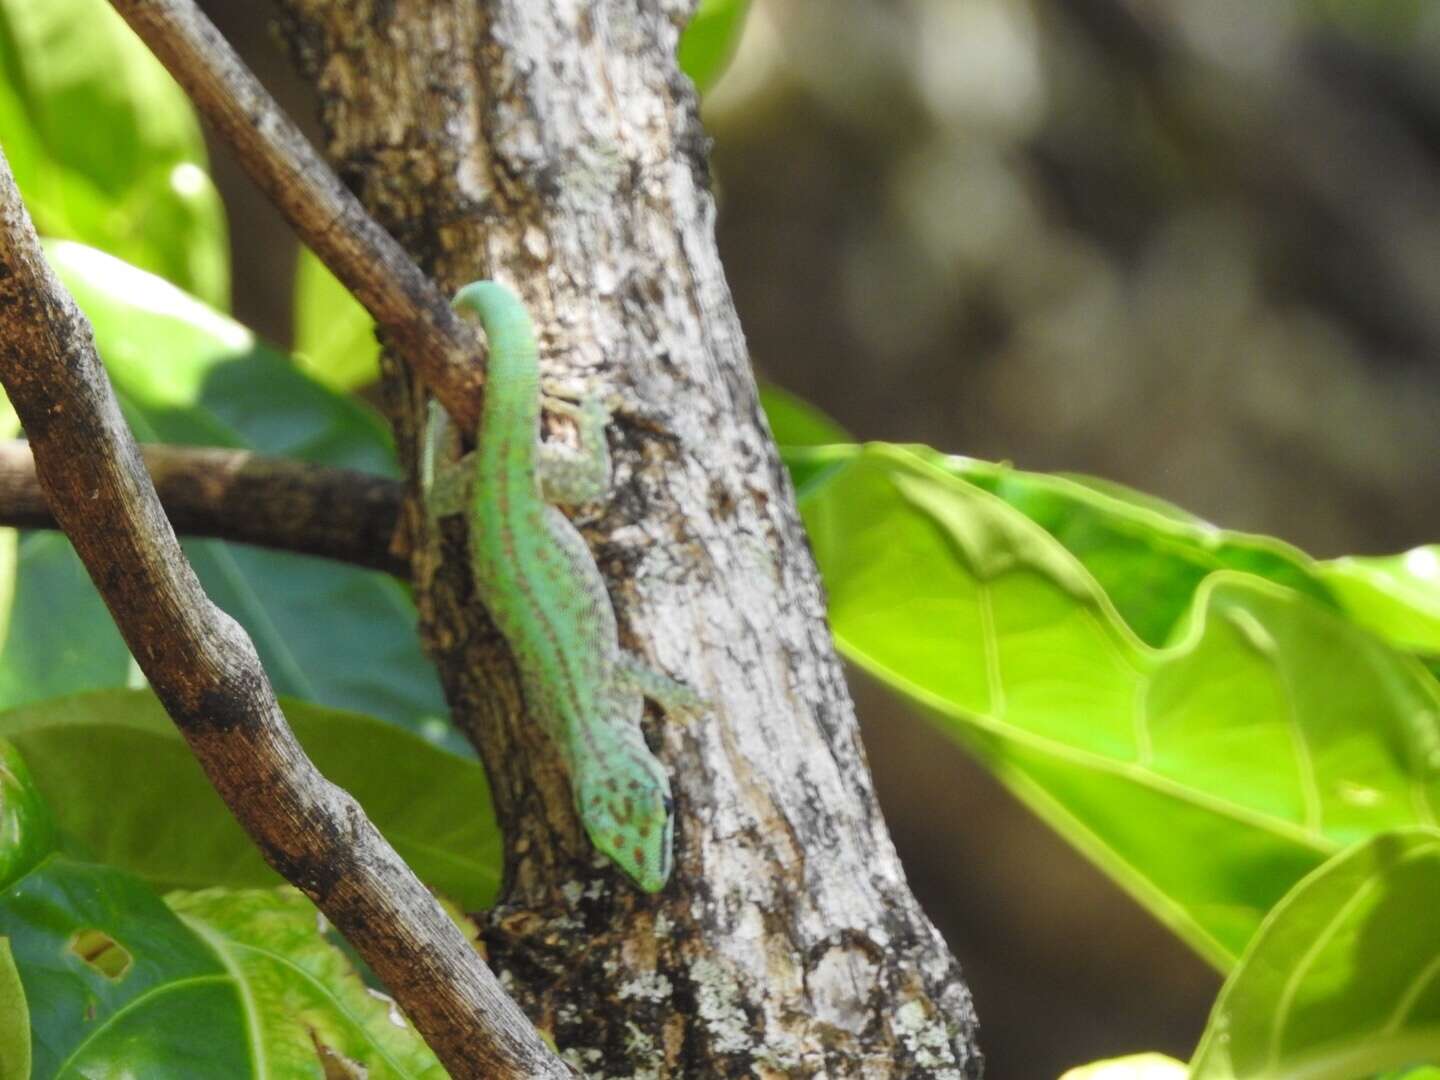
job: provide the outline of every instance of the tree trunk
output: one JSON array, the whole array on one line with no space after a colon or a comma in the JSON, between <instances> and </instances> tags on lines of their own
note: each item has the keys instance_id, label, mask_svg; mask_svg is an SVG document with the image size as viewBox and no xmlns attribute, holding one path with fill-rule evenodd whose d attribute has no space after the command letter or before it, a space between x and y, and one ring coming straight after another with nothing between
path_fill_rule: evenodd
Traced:
<instances>
[{"instance_id":1,"label":"tree trunk","mask_svg":"<svg viewBox=\"0 0 1440 1080\"><path fill-rule=\"evenodd\" d=\"M546 376L569 386L598 389L625 402L609 433L616 466L609 501L578 520L610 585L625 647L705 694L711 709L683 726L647 709L647 735L671 774L678 804L675 876L661 895L643 896L590 847L573 814L569 788L550 743L525 718L509 654L470 592L459 524L437 537L411 508L423 629L456 715L486 762L507 844L505 893L484 922L488 955L510 991L570 1060L590 1076L973 1077L981 1072L971 1000L955 962L910 893L878 807L792 491L757 403L756 388L715 245L704 139L691 86L674 65L677 36L694 2L514 0L351 3L281 0L283 37L319 93L331 160L373 213L447 289L486 276L515 286L536 320ZM413 372L387 364L387 399L411 470L424 393Z\"/></svg>"}]
</instances>

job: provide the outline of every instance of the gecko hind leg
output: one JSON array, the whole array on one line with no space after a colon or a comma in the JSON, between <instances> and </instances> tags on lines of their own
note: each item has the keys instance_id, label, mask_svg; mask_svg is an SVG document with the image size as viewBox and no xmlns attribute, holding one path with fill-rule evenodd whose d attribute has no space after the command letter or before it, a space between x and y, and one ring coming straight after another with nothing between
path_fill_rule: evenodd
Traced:
<instances>
[{"instance_id":1,"label":"gecko hind leg","mask_svg":"<svg viewBox=\"0 0 1440 1080\"><path fill-rule=\"evenodd\" d=\"M636 657L622 654L618 659L615 669L615 679L658 704L666 714L675 719L691 719L705 711L709 705L708 700L688 686L652 668Z\"/></svg>"},{"instance_id":2,"label":"gecko hind leg","mask_svg":"<svg viewBox=\"0 0 1440 1080\"><path fill-rule=\"evenodd\" d=\"M547 502L572 506L596 500L604 495L610 483L611 463L605 432L610 420L610 413L598 397L586 397L579 406L558 399L546 400L545 407L551 411L572 418L576 423L579 439L579 449L542 442L536 466L542 496Z\"/></svg>"}]
</instances>

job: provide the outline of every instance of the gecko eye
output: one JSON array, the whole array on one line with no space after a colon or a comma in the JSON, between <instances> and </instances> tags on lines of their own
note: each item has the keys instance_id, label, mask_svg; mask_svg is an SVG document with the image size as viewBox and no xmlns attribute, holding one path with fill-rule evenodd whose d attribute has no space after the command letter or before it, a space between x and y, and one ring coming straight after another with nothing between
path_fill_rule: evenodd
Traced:
<instances>
[{"instance_id":1,"label":"gecko eye","mask_svg":"<svg viewBox=\"0 0 1440 1080\"><path fill-rule=\"evenodd\" d=\"M667 795L663 797L663 803L664 809L667 815L673 815L675 810L675 801L673 797Z\"/></svg>"}]
</instances>

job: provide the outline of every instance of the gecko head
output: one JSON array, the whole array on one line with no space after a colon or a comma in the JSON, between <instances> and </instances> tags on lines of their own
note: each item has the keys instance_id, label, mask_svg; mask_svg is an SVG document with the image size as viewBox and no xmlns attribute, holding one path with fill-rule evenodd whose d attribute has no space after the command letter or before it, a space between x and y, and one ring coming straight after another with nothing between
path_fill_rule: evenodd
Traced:
<instances>
[{"instance_id":1,"label":"gecko head","mask_svg":"<svg viewBox=\"0 0 1440 1080\"><path fill-rule=\"evenodd\" d=\"M622 753L610 760L620 767L602 768L595 764L580 767L575 794L580 817L594 846L618 865L644 892L659 892L667 882L673 865L672 849L674 808L668 778L659 762L649 754Z\"/></svg>"}]
</instances>

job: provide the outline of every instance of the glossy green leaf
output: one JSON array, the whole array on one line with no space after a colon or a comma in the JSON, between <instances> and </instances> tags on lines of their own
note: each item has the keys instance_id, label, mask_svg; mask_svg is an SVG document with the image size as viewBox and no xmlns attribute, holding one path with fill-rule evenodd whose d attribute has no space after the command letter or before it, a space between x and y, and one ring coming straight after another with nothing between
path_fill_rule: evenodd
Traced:
<instances>
[{"instance_id":1,"label":"glossy green leaf","mask_svg":"<svg viewBox=\"0 0 1440 1080\"><path fill-rule=\"evenodd\" d=\"M1398 555L1375 557L1346 557L1320 564L1320 574L1342 606L1355 621L1397 645L1427 656L1440 656L1440 545L1429 545Z\"/></svg>"},{"instance_id":2,"label":"glossy green leaf","mask_svg":"<svg viewBox=\"0 0 1440 1080\"><path fill-rule=\"evenodd\" d=\"M106 1076L226 1078L251 1075L251 1048L237 987L217 957L141 881L120 871L53 854L0 893L0 935L8 936L30 1009L34 1077Z\"/></svg>"},{"instance_id":3,"label":"glossy green leaf","mask_svg":"<svg viewBox=\"0 0 1440 1080\"><path fill-rule=\"evenodd\" d=\"M159 738L160 710L131 708L149 695L97 695L92 704L117 712L109 724L86 724L93 710L76 701L74 715L41 716L30 725L5 717L35 754L34 780L13 745L0 739L0 865L8 870L0 889L0 1080L16 1077L224 1078L254 1076L442 1077L433 1057L388 1001L369 993L309 901L291 888L175 893L166 905L140 878L115 867L86 862L58 850L42 792L58 794L61 825L76 824L102 847L128 829L137 832L110 850L147 860L143 840L173 850L176 835L191 828L226 851L236 846L215 824L218 814L188 791L198 768L173 768L175 736ZM298 725L309 730L308 748L321 759L334 759L337 775L399 764L396 780L413 793L419 773L437 787L466 781L452 766L478 771L387 725L322 714ZM404 823L424 830L423 843L445 844L447 824L435 813ZM125 821L120 829L99 824L105 812ZM60 760L67 753L96 763L78 767ZM85 775L102 781L88 791L75 786Z\"/></svg>"},{"instance_id":4,"label":"glossy green leaf","mask_svg":"<svg viewBox=\"0 0 1440 1080\"><path fill-rule=\"evenodd\" d=\"M944 729L967 745L1042 816L1218 967L1228 969L1267 911L1303 876L1345 845L1380 831L1433 821L1440 750L1440 685L1412 658L1396 652L1317 597L1253 574L1221 569L1203 578L1164 645L1141 640L1084 563L1038 524L995 495L918 455L891 446L867 448L802 495L802 509L829 596L832 626L845 655L928 709Z\"/></svg>"},{"instance_id":5,"label":"glossy green leaf","mask_svg":"<svg viewBox=\"0 0 1440 1080\"><path fill-rule=\"evenodd\" d=\"M51 852L55 845L54 820L21 753L13 743L0 738L0 886L7 885L25 874Z\"/></svg>"},{"instance_id":6,"label":"glossy green leaf","mask_svg":"<svg viewBox=\"0 0 1440 1080\"><path fill-rule=\"evenodd\" d=\"M153 695L147 691L109 691L38 703L0 714L0 734L18 745L64 834L76 840L87 856L136 874L158 889L265 886L280 882L224 807ZM358 799L374 823L425 882L473 911L492 901L501 871L500 836L493 817L484 771L474 760L458 757L396 727L363 716L286 701L286 716L319 770Z\"/></svg>"},{"instance_id":7,"label":"glossy green leaf","mask_svg":"<svg viewBox=\"0 0 1440 1080\"><path fill-rule=\"evenodd\" d=\"M159 274L221 308L228 305L228 244L223 207L206 170L205 144L187 97L105 0L0 0L0 128L5 152L30 213L42 234L84 241Z\"/></svg>"},{"instance_id":8,"label":"glossy green leaf","mask_svg":"<svg viewBox=\"0 0 1440 1080\"><path fill-rule=\"evenodd\" d=\"M1269 914L1222 990L1191 1066L1194 1080L1258 1080L1285 1076L1307 1080L1352 1080L1385 1070L1440 1061L1440 908L1440 830L1425 828L1378 835L1337 855L1297 885Z\"/></svg>"},{"instance_id":9,"label":"glossy green leaf","mask_svg":"<svg viewBox=\"0 0 1440 1080\"><path fill-rule=\"evenodd\" d=\"M365 1076L373 1080L419 1077L443 1078L447 1075L420 1037L389 1000L367 990L342 951L328 942L321 932L315 907L295 889L283 889L229 891L219 889L169 895L166 900L187 925L209 944L244 991L245 1018L258 1052L254 1075L280 1077L333 1075L329 1068L321 1073L320 1062L346 1065L343 1074Z\"/></svg>"},{"instance_id":10,"label":"glossy green leaf","mask_svg":"<svg viewBox=\"0 0 1440 1080\"><path fill-rule=\"evenodd\" d=\"M1167 1056L1155 1053L1145 1053L1097 1062L1069 1070L1063 1074L1060 1080L1186 1080L1189 1071L1185 1064Z\"/></svg>"},{"instance_id":11,"label":"glossy green leaf","mask_svg":"<svg viewBox=\"0 0 1440 1080\"><path fill-rule=\"evenodd\" d=\"M393 475L396 468L387 432L369 410L313 382L235 323L156 278L85 247L64 243L49 246L49 257L94 324L98 345L131 424L141 439L234 446ZM209 594L248 629L278 692L336 707L356 709L424 732L459 750L464 745L445 722L446 709L436 676L420 650L415 628L416 614L405 586L380 574L316 559L209 541L191 541L185 546ZM0 660L0 704L12 705L85 690L139 685L143 681L66 541L54 534L31 534L21 543L19 576Z\"/></svg>"},{"instance_id":12,"label":"glossy green leaf","mask_svg":"<svg viewBox=\"0 0 1440 1080\"><path fill-rule=\"evenodd\" d=\"M1149 644L1162 644L1190 609L1197 589L1210 574L1222 570L1243 571L1306 594L1321 603L1333 604L1329 593L1315 575L1312 562L1303 552L1272 538L1220 529L1147 496L1089 478L1062 477L1030 472L968 458L938 455L923 451L935 464L991 493L1037 523L1071 553L1096 580L1134 631Z\"/></svg>"},{"instance_id":13,"label":"glossy green leaf","mask_svg":"<svg viewBox=\"0 0 1440 1080\"><path fill-rule=\"evenodd\" d=\"M679 61L681 69L691 78L700 94L708 92L719 79L732 57L739 40L748 6L748 0L702 0L682 35L679 46Z\"/></svg>"},{"instance_id":14,"label":"glossy green leaf","mask_svg":"<svg viewBox=\"0 0 1440 1080\"><path fill-rule=\"evenodd\" d=\"M338 390L346 391L369 385L378 379L380 350L371 317L309 249L301 247L297 263L294 299L294 349L297 361L315 379Z\"/></svg>"},{"instance_id":15,"label":"glossy green leaf","mask_svg":"<svg viewBox=\"0 0 1440 1080\"><path fill-rule=\"evenodd\" d=\"M28 1080L31 1076L31 1052L29 1011L18 969L15 964L8 938L0 937L0 1080Z\"/></svg>"}]
</instances>

